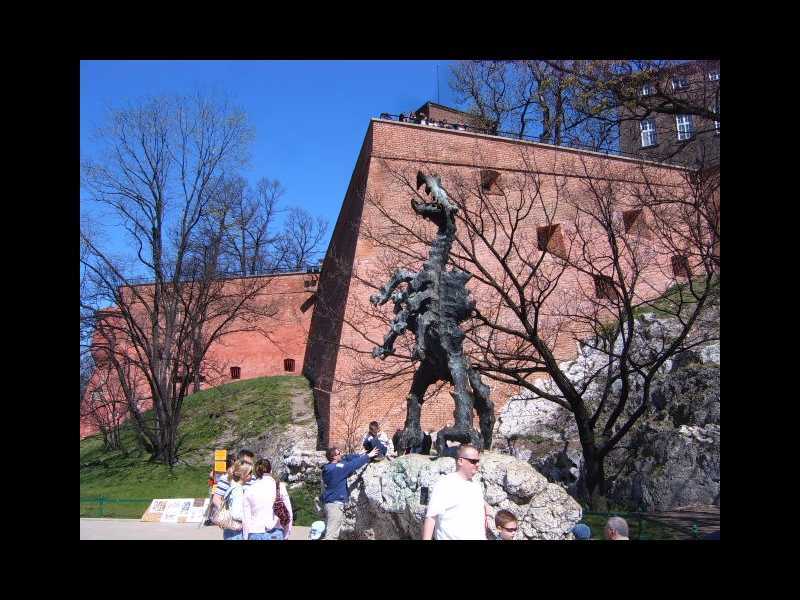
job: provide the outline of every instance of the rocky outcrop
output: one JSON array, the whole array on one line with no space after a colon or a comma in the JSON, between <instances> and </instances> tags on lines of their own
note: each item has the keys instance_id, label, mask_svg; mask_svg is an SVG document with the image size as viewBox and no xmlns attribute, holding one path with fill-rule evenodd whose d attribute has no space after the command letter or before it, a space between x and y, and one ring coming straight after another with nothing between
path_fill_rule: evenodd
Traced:
<instances>
[{"instance_id":1,"label":"rocky outcrop","mask_svg":"<svg viewBox=\"0 0 800 600\"><path fill-rule=\"evenodd\" d=\"M609 498L632 509L648 511L666 510L693 505L720 505L720 413L719 366L690 364L667 375L653 394L657 409L629 434L624 449L612 451L606 462L606 471L610 480Z\"/></svg>"},{"instance_id":2,"label":"rocky outcrop","mask_svg":"<svg viewBox=\"0 0 800 600\"><path fill-rule=\"evenodd\" d=\"M694 504L719 504L719 343L715 342L681 353L665 363L653 383L650 409L631 430L606 460L606 475L611 485L609 498L619 505L632 510L666 510ZM529 463L550 480L576 495L582 464L582 454L574 420L570 412L550 401L531 394L523 394L509 400L497 420L493 446ZM676 320L656 318L652 313L637 318L635 333L635 352L643 355L668 343L680 328ZM606 355L587 344L580 347L577 359L559 365L571 381L580 385L605 365ZM590 407L597 406L605 380L598 378L588 386L585 398ZM632 399L624 410L628 414L639 404L635 399L641 396L641 380L633 382ZM718 312L706 317L707 326L718 326ZM544 381L541 386L548 392L559 393L551 381ZM611 395L619 394L621 382L614 382ZM600 418L600 427L607 413Z\"/></svg>"},{"instance_id":3,"label":"rocky outcrop","mask_svg":"<svg viewBox=\"0 0 800 600\"><path fill-rule=\"evenodd\" d=\"M423 489L430 491L439 478L455 470L455 460L449 457L433 458L429 456L411 454L392 460L369 464L350 478L350 501L345 510L345 519L341 532L342 539L420 539L426 509ZM494 510L507 509L517 515L520 525L519 539L572 539L571 528L581 519L581 507L562 488L549 482L528 463L498 452L484 452L476 477L484 489L484 497Z\"/></svg>"}]
</instances>

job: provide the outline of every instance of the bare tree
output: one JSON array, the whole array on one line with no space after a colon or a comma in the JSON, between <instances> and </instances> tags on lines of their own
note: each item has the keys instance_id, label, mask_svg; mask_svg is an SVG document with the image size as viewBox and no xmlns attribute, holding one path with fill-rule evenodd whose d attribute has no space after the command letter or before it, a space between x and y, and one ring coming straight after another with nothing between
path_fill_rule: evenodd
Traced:
<instances>
[{"instance_id":1,"label":"bare tree","mask_svg":"<svg viewBox=\"0 0 800 600\"><path fill-rule=\"evenodd\" d=\"M585 104L578 94L577 80L571 70L581 68L577 61L522 60L518 61L460 61L451 68L451 86L460 102L467 103L471 112L484 122L491 133L506 132L519 138L538 134L538 140L546 143L580 145L596 149L607 149L610 144L608 128L599 128L590 110L581 111L576 108Z\"/></svg>"},{"instance_id":2,"label":"bare tree","mask_svg":"<svg viewBox=\"0 0 800 600\"><path fill-rule=\"evenodd\" d=\"M617 60L553 61L544 61L552 71L569 80L574 96L573 108L578 117L591 123L609 139L616 139L622 126L630 122L639 122L653 115L689 115L697 118L692 135L668 145L659 158L663 160L670 159L690 146L707 139L706 134L718 134L720 126L720 96L719 61L647 60ZM708 165L708 161L701 157L697 166Z\"/></svg>"},{"instance_id":3,"label":"bare tree","mask_svg":"<svg viewBox=\"0 0 800 600\"><path fill-rule=\"evenodd\" d=\"M320 217L315 218L301 208L296 207L289 210L283 231L275 243L276 250L275 255L276 264L289 269L300 270L318 259L322 250L322 243L325 238L328 225L326 221Z\"/></svg>"},{"instance_id":4,"label":"bare tree","mask_svg":"<svg viewBox=\"0 0 800 600\"><path fill-rule=\"evenodd\" d=\"M563 144L601 151L617 151L622 127L631 122L639 122L653 115L690 115L696 117L698 125L691 135L664 148L662 160L670 159L689 146L705 139L703 134L719 132L720 123L719 66L714 60L707 63L670 60L526 60L522 61L459 61L452 68L451 86L460 102L467 103L469 110L485 122L492 134L505 133L521 138L537 131L539 141L559 145ZM688 77L676 87L672 80L694 72L700 73Z\"/></svg>"},{"instance_id":5,"label":"bare tree","mask_svg":"<svg viewBox=\"0 0 800 600\"><path fill-rule=\"evenodd\" d=\"M701 171L661 169L641 164L628 165L582 156L561 176L537 168L534 154L521 153L527 168L507 177L500 192L488 194L477 176L442 167L441 176L450 199L459 207L458 238L450 253L453 265L472 274L471 290L478 307L471 322L465 323L471 362L482 374L512 390L520 390L558 404L573 415L584 454L583 486L591 506L603 507L606 485L604 460L650 407L654 383L664 372L665 363L690 348L718 338L718 327L699 326L702 317L719 298L719 250L718 171L700 176ZM373 219L366 218L362 231L388 264L418 268L431 233L397 211L397 199L367 198ZM655 308L671 318L671 334L656 342L644 339L637 324L639 314ZM577 345L590 347L601 357L580 381L572 380L561 365ZM398 352L373 370L371 383L401 376L414 366L402 340L398 340ZM364 354L383 341L374 339L373 317L366 313L349 321L367 344L352 344ZM418 165L396 168L384 160L383 167L417 200L424 200L415 189L413 174ZM363 285L376 288L375 268L358 276ZM664 294L669 283L675 284L670 293Z\"/></svg>"},{"instance_id":6,"label":"bare tree","mask_svg":"<svg viewBox=\"0 0 800 600\"><path fill-rule=\"evenodd\" d=\"M97 133L104 152L98 159L82 161L82 184L91 199L108 210L110 217L125 229L131 242L132 257L118 258L86 230L80 236L87 251L80 261L97 292L93 302L81 305L87 311L106 305L110 310L94 313L94 348L116 374L133 422L154 460L174 465L178 457L178 429L184 399L212 342L233 331L254 328L273 312L261 296L268 281L258 278L223 280L219 276L224 239L230 225L230 207L219 206L225 175L243 164L252 134L244 114L226 102L197 94L191 97L154 98L111 112L108 125ZM147 396L153 407L152 417L147 416L140 398ZM141 386L126 375L132 370L142 375Z\"/></svg>"},{"instance_id":7,"label":"bare tree","mask_svg":"<svg viewBox=\"0 0 800 600\"><path fill-rule=\"evenodd\" d=\"M228 270L243 275L257 275L276 267L275 244L280 236L271 230L280 211L278 205L285 191L279 181L263 178L257 182L256 189L251 189L243 178L237 176L229 179L221 186L219 204L229 208L230 214L226 216L231 220L231 225L226 232L224 240L224 262Z\"/></svg>"}]
</instances>

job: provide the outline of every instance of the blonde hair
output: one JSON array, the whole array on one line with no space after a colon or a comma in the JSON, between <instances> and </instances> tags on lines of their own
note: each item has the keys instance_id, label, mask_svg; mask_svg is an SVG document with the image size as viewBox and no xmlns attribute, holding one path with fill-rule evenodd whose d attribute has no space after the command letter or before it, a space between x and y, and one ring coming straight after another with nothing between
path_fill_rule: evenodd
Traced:
<instances>
[{"instance_id":1,"label":"blonde hair","mask_svg":"<svg viewBox=\"0 0 800 600\"><path fill-rule=\"evenodd\" d=\"M241 482L252 473L253 467L248 463L237 460L228 471L230 481Z\"/></svg>"}]
</instances>

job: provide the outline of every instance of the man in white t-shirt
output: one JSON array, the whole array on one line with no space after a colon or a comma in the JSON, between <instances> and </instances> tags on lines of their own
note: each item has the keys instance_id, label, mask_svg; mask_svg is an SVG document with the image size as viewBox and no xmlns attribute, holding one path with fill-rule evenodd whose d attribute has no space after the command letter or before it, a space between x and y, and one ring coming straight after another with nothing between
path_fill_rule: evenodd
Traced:
<instances>
[{"instance_id":1,"label":"man in white t-shirt","mask_svg":"<svg viewBox=\"0 0 800 600\"><path fill-rule=\"evenodd\" d=\"M423 526L422 540L485 540L488 517L490 513L490 506L484 501L482 485L473 479L479 468L479 452L473 445L461 445L458 449L457 470L439 479L433 487Z\"/></svg>"}]
</instances>

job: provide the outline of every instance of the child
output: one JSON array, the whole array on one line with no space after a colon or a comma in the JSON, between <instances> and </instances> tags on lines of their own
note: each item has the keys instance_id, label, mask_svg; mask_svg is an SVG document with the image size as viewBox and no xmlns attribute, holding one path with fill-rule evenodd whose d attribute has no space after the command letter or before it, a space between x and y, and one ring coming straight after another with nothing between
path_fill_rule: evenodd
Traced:
<instances>
[{"instance_id":1,"label":"child","mask_svg":"<svg viewBox=\"0 0 800 600\"><path fill-rule=\"evenodd\" d=\"M362 440L362 444L365 451L368 452L374 448L378 448L378 454L374 460L382 460L387 457L391 458L394 454L394 448L386 433L380 430L380 424L376 421L372 421L369 425L369 430Z\"/></svg>"},{"instance_id":2,"label":"child","mask_svg":"<svg viewBox=\"0 0 800 600\"><path fill-rule=\"evenodd\" d=\"M499 510L495 516L495 524L499 533L495 539L502 540L513 540L518 529L518 524L517 519L514 514L507 510Z\"/></svg>"}]
</instances>

